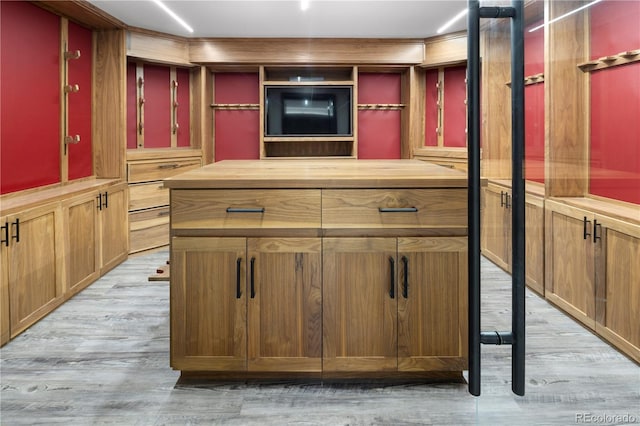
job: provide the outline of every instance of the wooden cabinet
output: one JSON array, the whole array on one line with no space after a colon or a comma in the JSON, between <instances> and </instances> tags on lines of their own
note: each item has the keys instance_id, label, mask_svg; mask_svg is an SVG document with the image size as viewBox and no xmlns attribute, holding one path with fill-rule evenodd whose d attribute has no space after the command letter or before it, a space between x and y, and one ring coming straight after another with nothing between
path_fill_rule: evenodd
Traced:
<instances>
[{"instance_id":1,"label":"wooden cabinet","mask_svg":"<svg viewBox=\"0 0 640 426\"><path fill-rule=\"evenodd\" d=\"M171 366L184 371L258 371L319 372L322 366L320 325L321 321L321 240L317 238L250 238L178 237L172 240L171 351Z\"/></svg>"},{"instance_id":2,"label":"wooden cabinet","mask_svg":"<svg viewBox=\"0 0 640 426\"><path fill-rule=\"evenodd\" d=\"M481 245L483 255L506 271L511 273L512 263L511 255L512 247L512 205L513 201L510 186L502 181L494 181L495 183L490 182L483 191L483 195L481 217L482 221L481 236ZM526 283L528 287L540 294L544 295L544 198L541 193L542 188L534 184L528 185L525 201L525 264Z\"/></svg>"},{"instance_id":3,"label":"wooden cabinet","mask_svg":"<svg viewBox=\"0 0 640 426\"><path fill-rule=\"evenodd\" d=\"M8 247L10 239L9 233L10 225L6 217L0 217L0 247L0 264L2 267L0 271L0 347L10 340L10 309L9 292L8 271L7 250L3 247Z\"/></svg>"},{"instance_id":4,"label":"wooden cabinet","mask_svg":"<svg viewBox=\"0 0 640 426\"><path fill-rule=\"evenodd\" d=\"M3 277L7 280L9 295L10 329L11 338L15 336L44 316L62 302L64 293L62 263L63 254L61 209L58 203L52 203L26 210L16 214L8 215L5 220L9 227L8 231L9 239L8 245L2 245Z\"/></svg>"},{"instance_id":5,"label":"wooden cabinet","mask_svg":"<svg viewBox=\"0 0 640 426\"><path fill-rule=\"evenodd\" d=\"M127 258L128 251L128 222L126 212L127 201L128 201L126 184L123 183L109 188L98 194L98 219L100 234L100 274L102 275Z\"/></svg>"},{"instance_id":6,"label":"wooden cabinet","mask_svg":"<svg viewBox=\"0 0 640 426\"><path fill-rule=\"evenodd\" d=\"M332 377L427 375L435 371L458 376L467 366L467 298L466 175L452 170L418 161L280 161L274 163L267 161L224 161L164 181L171 190L172 275L171 280L171 367L188 372L207 372L238 377L299 374Z\"/></svg>"},{"instance_id":7,"label":"wooden cabinet","mask_svg":"<svg viewBox=\"0 0 640 426\"><path fill-rule=\"evenodd\" d=\"M637 320L637 302L640 296L640 269L637 264L640 259L640 224L616 217L615 212L607 212L599 208L607 203L584 199L579 199L570 204L559 200L546 201L545 211L547 224L546 275L546 298L593 330L636 361L640 361L640 325ZM618 211L625 209L619 206Z\"/></svg>"}]
</instances>

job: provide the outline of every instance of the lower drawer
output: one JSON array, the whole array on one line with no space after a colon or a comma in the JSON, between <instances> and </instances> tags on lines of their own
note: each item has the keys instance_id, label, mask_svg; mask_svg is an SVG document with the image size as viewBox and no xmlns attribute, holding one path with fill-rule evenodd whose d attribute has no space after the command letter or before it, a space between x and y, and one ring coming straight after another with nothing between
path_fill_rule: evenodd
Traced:
<instances>
[{"instance_id":1,"label":"lower drawer","mask_svg":"<svg viewBox=\"0 0 640 426\"><path fill-rule=\"evenodd\" d=\"M151 209L135 212L129 214L130 232L130 253L132 253L164 246L169 244L169 207L162 207Z\"/></svg>"},{"instance_id":2,"label":"lower drawer","mask_svg":"<svg viewBox=\"0 0 640 426\"><path fill-rule=\"evenodd\" d=\"M138 210L151 208L159 206L169 206L169 189L164 187L162 181L154 181L156 182L133 184L129 184L129 205L128 210Z\"/></svg>"}]
</instances>

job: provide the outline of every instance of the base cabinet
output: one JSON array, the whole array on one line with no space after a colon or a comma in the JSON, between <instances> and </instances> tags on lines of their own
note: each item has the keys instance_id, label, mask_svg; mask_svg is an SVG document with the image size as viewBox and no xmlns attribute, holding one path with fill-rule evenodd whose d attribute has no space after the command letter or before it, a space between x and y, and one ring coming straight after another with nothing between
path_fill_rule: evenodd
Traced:
<instances>
[{"instance_id":1,"label":"base cabinet","mask_svg":"<svg viewBox=\"0 0 640 426\"><path fill-rule=\"evenodd\" d=\"M625 221L584 208L553 200L546 203L545 210L547 224L546 275L546 298L594 331L636 361L640 363L640 322L638 318L638 301L640 297L640 225Z\"/></svg>"},{"instance_id":2,"label":"base cabinet","mask_svg":"<svg viewBox=\"0 0 640 426\"><path fill-rule=\"evenodd\" d=\"M100 274L104 274L127 258L128 252L128 233L127 202L127 189L126 184L120 184L98 194L98 215L100 234Z\"/></svg>"},{"instance_id":3,"label":"base cabinet","mask_svg":"<svg viewBox=\"0 0 640 426\"><path fill-rule=\"evenodd\" d=\"M99 277L100 271L99 243L100 239L98 221L98 195L93 193L63 204L63 213L65 221L65 229L68 229L67 238L65 242L66 250L65 266L67 271L67 284L65 290L68 294L73 295L84 288Z\"/></svg>"}]
</instances>

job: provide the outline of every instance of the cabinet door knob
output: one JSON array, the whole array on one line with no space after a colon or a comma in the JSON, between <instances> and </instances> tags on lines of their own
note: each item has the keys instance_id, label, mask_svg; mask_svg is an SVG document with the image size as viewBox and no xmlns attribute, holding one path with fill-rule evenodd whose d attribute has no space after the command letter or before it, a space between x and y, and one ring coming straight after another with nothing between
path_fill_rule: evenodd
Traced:
<instances>
[{"instance_id":1,"label":"cabinet door knob","mask_svg":"<svg viewBox=\"0 0 640 426\"><path fill-rule=\"evenodd\" d=\"M395 262L394 258L391 256L389 257L390 269L390 286L389 295L391 299L395 299Z\"/></svg>"}]
</instances>

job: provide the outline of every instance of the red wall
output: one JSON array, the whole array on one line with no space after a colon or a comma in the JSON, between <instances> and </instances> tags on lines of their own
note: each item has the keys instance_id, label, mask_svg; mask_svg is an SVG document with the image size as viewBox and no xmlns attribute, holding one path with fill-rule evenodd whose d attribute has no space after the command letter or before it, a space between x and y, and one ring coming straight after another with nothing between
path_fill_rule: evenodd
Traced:
<instances>
[{"instance_id":1,"label":"red wall","mask_svg":"<svg viewBox=\"0 0 640 426\"><path fill-rule=\"evenodd\" d=\"M80 143L68 145L68 176L69 180L90 176L93 174L92 159L92 118L91 114L92 100L92 31L69 21L68 28L68 51L80 50L81 54L80 58L67 61L68 83L73 85L78 84L80 89L77 93L68 93L68 123L67 134L72 136L80 135Z\"/></svg>"},{"instance_id":2,"label":"red wall","mask_svg":"<svg viewBox=\"0 0 640 426\"><path fill-rule=\"evenodd\" d=\"M466 125L466 106L464 102L466 98L466 86L465 82L466 74L466 66L459 66L446 68L444 75L444 106L445 110L444 117L444 134L443 145L447 147L466 147L466 135L465 131Z\"/></svg>"},{"instance_id":3,"label":"red wall","mask_svg":"<svg viewBox=\"0 0 640 426\"><path fill-rule=\"evenodd\" d=\"M608 68L591 73L591 108L590 194L640 204L640 63L636 63ZM614 55L622 51L637 49L640 45L640 1L605 1L593 6L591 13L591 48L592 58Z\"/></svg>"},{"instance_id":4,"label":"red wall","mask_svg":"<svg viewBox=\"0 0 640 426\"><path fill-rule=\"evenodd\" d=\"M544 82L525 86L525 180L544 183L544 139L545 135L544 108ZM531 76L544 72L544 30L540 29L531 33L528 29L542 24L541 20L528 26L525 30L525 77Z\"/></svg>"},{"instance_id":5,"label":"red wall","mask_svg":"<svg viewBox=\"0 0 640 426\"><path fill-rule=\"evenodd\" d=\"M189 94L190 90L189 79L190 74L188 69L178 68L176 71L176 79L178 83L177 94L178 109L177 116L179 127L177 131L177 147L190 147L190 98Z\"/></svg>"},{"instance_id":6,"label":"red wall","mask_svg":"<svg viewBox=\"0 0 640 426\"><path fill-rule=\"evenodd\" d=\"M27 2L13 2L1 1L0 6L0 60L2 64L0 79L0 120L2 124L0 132L0 167L0 193L7 193L54 183L60 182L60 115L59 57L60 23L59 17Z\"/></svg>"},{"instance_id":7,"label":"red wall","mask_svg":"<svg viewBox=\"0 0 640 426\"><path fill-rule=\"evenodd\" d=\"M401 110L358 110L358 159L399 159L401 155ZM401 74L369 73L360 73L358 77L358 104L401 104Z\"/></svg>"},{"instance_id":8,"label":"red wall","mask_svg":"<svg viewBox=\"0 0 640 426\"><path fill-rule=\"evenodd\" d=\"M425 77L425 86L426 90L425 99L425 146L438 146L438 135L436 131L439 124L438 121L438 111L437 107L438 95L438 90L436 86L438 79L438 69L427 70Z\"/></svg>"},{"instance_id":9,"label":"red wall","mask_svg":"<svg viewBox=\"0 0 640 426\"><path fill-rule=\"evenodd\" d=\"M170 68L166 66L144 64L144 71L144 148L167 148L171 146L171 123Z\"/></svg>"},{"instance_id":10,"label":"red wall","mask_svg":"<svg viewBox=\"0 0 640 426\"><path fill-rule=\"evenodd\" d=\"M221 161L227 159L256 159L260 158L259 110L230 110L216 109L215 114L215 161ZM214 87L215 98L214 103L221 104L259 104L259 78L257 73L216 73Z\"/></svg>"}]
</instances>

